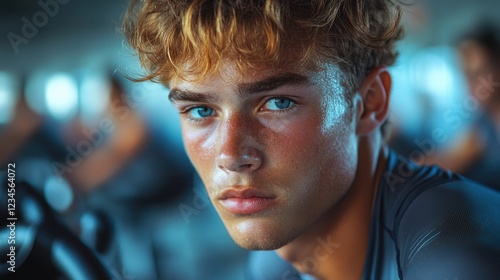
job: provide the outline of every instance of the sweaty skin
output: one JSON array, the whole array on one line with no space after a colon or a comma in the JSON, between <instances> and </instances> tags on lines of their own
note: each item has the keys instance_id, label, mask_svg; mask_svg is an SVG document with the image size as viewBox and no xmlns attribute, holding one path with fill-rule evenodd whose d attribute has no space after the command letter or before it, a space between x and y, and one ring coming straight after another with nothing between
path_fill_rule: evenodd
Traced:
<instances>
[{"instance_id":1,"label":"sweaty skin","mask_svg":"<svg viewBox=\"0 0 500 280\"><path fill-rule=\"evenodd\" d=\"M301 271L317 275L342 276L349 276L341 279L355 279L361 276L366 250L377 163L381 145L379 137L373 136L368 140L357 135L357 123L362 114L363 106L359 95L355 93L349 103L341 83L341 74L336 67L330 66L319 72L272 72L268 71L245 73L238 72L227 62L217 73L200 80L174 78L170 84L170 98L181 114L182 130L185 147L189 157L202 179L210 198L233 240L241 247L253 250L276 250L285 259L291 262ZM228 189L242 190L247 188L256 189L272 199L269 207L252 214L236 214L228 210L220 200L222 193ZM316 267L311 267L303 264L303 260L312 255L318 246L317 237L339 243L334 254L322 254L326 258ZM364 155L360 162L358 155L361 149ZM332 263L333 258L337 260L337 265Z\"/></svg>"}]
</instances>

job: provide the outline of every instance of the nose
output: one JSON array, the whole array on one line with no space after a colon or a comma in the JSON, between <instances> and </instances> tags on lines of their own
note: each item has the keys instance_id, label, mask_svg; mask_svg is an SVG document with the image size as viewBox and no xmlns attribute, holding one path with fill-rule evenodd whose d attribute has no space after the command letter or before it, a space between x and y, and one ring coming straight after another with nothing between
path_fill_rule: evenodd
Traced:
<instances>
[{"instance_id":1,"label":"nose","mask_svg":"<svg viewBox=\"0 0 500 280\"><path fill-rule=\"evenodd\" d=\"M218 152L216 160L217 167L227 172L252 172L257 170L261 167L263 160L262 153L259 151L257 137L258 131L258 125L252 124L251 120L243 118L240 116L230 116L220 124L218 134Z\"/></svg>"}]
</instances>

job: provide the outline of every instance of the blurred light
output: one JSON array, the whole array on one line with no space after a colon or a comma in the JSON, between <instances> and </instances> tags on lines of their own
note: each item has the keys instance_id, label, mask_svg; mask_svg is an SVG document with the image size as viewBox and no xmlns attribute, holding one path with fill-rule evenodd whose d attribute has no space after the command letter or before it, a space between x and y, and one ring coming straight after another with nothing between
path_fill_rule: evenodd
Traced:
<instances>
[{"instance_id":1,"label":"blurred light","mask_svg":"<svg viewBox=\"0 0 500 280\"><path fill-rule=\"evenodd\" d=\"M93 232L97 231L98 223L98 222L95 216L90 213L87 213L83 214L80 221L81 223L81 228L84 229L85 229L85 231Z\"/></svg>"},{"instance_id":2,"label":"blurred light","mask_svg":"<svg viewBox=\"0 0 500 280\"><path fill-rule=\"evenodd\" d=\"M412 51L411 47L406 46L406 49L400 49L401 54L395 66L390 69L393 77L393 84L391 102L391 121L398 126L400 131L407 135L417 135L437 126L443 126L443 130L450 127L443 123L443 114L452 107L463 102L467 90L456 54L456 50L450 46L444 45Z\"/></svg>"},{"instance_id":3,"label":"blurred light","mask_svg":"<svg viewBox=\"0 0 500 280\"><path fill-rule=\"evenodd\" d=\"M46 105L49 113L55 118L61 120L66 120L72 117L77 113L78 105L78 93L77 86L75 80L68 75L62 74L57 74L50 78L46 85L45 100Z\"/></svg>"},{"instance_id":4,"label":"blurred light","mask_svg":"<svg viewBox=\"0 0 500 280\"><path fill-rule=\"evenodd\" d=\"M17 93L14 86L13 78L7 74L0 73L0 125L7 123L11 120L17 98Z\"/></svg>"},{"instance_id":5,"label":"blurred light","mask_svg":"<svg viewBox=\"0 0 500 280\"><path fill-rule=\"evenodd\" d=\"M73 201L73 192L71 188L67 182L64 179L53 176L46 181L44 189L44 195L46 200L52 208L60 212L66 211L71 205Z\"/></svg>"},{"instance_id":6,"label":"blurred light","mask_svg":"<svg viewBox=\"0 0 500 280\"><path fill-rule=\"evenodd\" d=\"M42 207L39 202L32 199L27 199L23 204L23 210L24 220L30 224L35 224L37 225L42 223L44 218L45 218L43 215L44 211Z\"/></svg>"},{"instance_id":7,"label":"blurred light","mask_svg":"<svg viewBox=\"0 0 500 280\"><path fill-rule=\"evenodd\" d=\"M59 271L69 279L82 280L86 279L90 279L89 275L93 275L91 274L95 271L88 270L94 267L89 267L88 263L92 261L82 257L82 252L75 250L75 246L71 239L67 238L56 238L52 243L51 249L52 255L52 262L57 265Z\"/></svg>"},{"instance_id":8,"label":"blurred light","mask_svg":"<svg viewBox=\"0 0 500 280\"><path fill-rule=\"evenodd\" d=\"M428 94L432 96L435 102L438 102L442 106L446 106L446 104L455 99L462 94L462 86L461 77L458 65L456 65L455 51L452 47L441 47L431 48L423 51L414 57L412 61L411 74L413 79L413 83L417 88L420 94Z\"/></svg>"},{"instance_id":9,"label":"blurred light","mask_svg":"<svg viewBox=\"0 0 500 280\"><path fill-rule=\"evenodd\" d=\"M40 114L47 114L47 109L45 104L44 95L44 89L46 85L47 74L40 72L38 72L29 77L27 81L26 90L25 94L27 102L31 109Z\"/></svg>"},{"instance_id":10,"label":"blurred light","mask_svg":"<svg viewBox=\"0 0 500 280\"><path fill-rule=\"evenodd\" d=\"M424 72L424 85L427 91L438 95L443 94L450 93L453 85L453 75L449 66L444 60L436 55L434 55L429 57L429 62L431 62L428 70Z\"/></svg>"},{"instance_id":11,"label":"blurred light","mask_svg":"<svg viewBox=\"0 0 500 280\"><path fill-rule=\"evenodd\" d=\"M81 114L82 118L86 123L90 124L100 117L100 116L105 110L109 103L110 89L108 82L101 76L94 75L92 76L88 75L83 81L81 88Z\"/></svg>"},{"instance_id":12,"label":"blurred light","mask_svg":"<svg viewBox=\"0 0 500 280\"><path fill-rule=\"evenodd\" d=\"M97 219L97 217L92 214L87 212L83 214L80 220L80 229L81 227L80 237L87 245L94 249L96 249L97 242L97 235L99 228L99 222Z\"/></svg>"}]
</instances>

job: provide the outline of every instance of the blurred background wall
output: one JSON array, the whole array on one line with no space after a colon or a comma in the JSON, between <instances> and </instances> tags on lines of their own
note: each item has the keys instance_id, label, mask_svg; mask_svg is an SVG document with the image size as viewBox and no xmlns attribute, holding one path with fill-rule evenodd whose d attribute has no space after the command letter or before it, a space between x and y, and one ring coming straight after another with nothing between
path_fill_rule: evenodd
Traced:
<instances>
[{"instance_id":1,"label":"blurred background wall","mask_svg":"<svg viewBox=\"0 0 500 280\"><path fill-rule=\"evenodd\" d=\"M17 162L17 178L27 180L74 232L99 254L118 276L133 279L242 279L247 253L233 244L211 206L182 148L177 114L167 99L168 90L160 85L149 83L135 84L124 78L123 74L134 75L141 73L139 64L120 33L120 22L129 1L119 0L100 1L96 0L3 0L0 6L0 163ZM401 55L396 65L390 69L394 78L391 117L392 131L390 143L398 152L422 162L460 141L464 133L475 121L479 109L467 104L470 93L456 47L457 38L478 24L487 21L500 25L500 0L423 0L412 2L406 7L403 22L406 28L406 36L399 46ZM447 141L432 140L437 128ZM448 120L455 116L453 126Z\"/></svg>"}]
</instances>

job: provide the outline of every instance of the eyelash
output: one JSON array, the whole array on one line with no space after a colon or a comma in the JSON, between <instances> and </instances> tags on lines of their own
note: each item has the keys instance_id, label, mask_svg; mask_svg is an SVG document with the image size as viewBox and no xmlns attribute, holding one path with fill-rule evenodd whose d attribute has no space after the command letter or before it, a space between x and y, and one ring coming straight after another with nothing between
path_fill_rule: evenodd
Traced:
<instances>
[{"instance_id":1,"label":"eyelash","mask_svg":"<svg viewBox=\"0 0 500 280\"><path fill-rule=\"evenodd\" d=\"M262 108L265 104L271 100L275 99L284 98L288 99L293 102L292 106L286 109L273 111L271 112L280 114L289 112L289 111L294 109L299 105L297 101L295 99L285 95L277 95L266 98L262 104L263 104L259 110L259 111L263 111L263 108ZM210 108L217 112L217 111L209 106L197 105L193 106L191 106L184 108L180 111L180 114L185 117L186 121L191 122L189 123L197 124L202 122L206 119L205 118L201 118L197 119L193 118L187 116L191 110L202 107L205 107ZM216 112L215 116L218 114Z\"/></svg>"},{"instance_id":2,"label":"eyelash","mask_svg":"<svg viewBox=\"0 0 500 280\"><path fill-rule=\"evenodd\" d=\"M295 99L285 95L277 95L275 96L274 96L267 98L263 104L264 105L271 100L275 99L279 99L281 98L290 100L290 101L294 103L288 108L280 110L273 111L271 112L280 114L284 113L288 113L291 110L295 109L299 104L298 103ZM262 108L258 110L260 111L264 110Z\"/></svg>"},{"instance_id":3,"label":"eyelash","mask_svg":"<svg viewBox=\"0 0 500 280\"><path fill-rule=\"evenodd\" d=\"M210 106L196 105L195 106L191 106L184 108L180 111L181 116L183 116L186 120L187 121L194 124L201 123L206 118L202 118L196 119L197 118L192 118L188 116L191 110L202 107L205 107L210 108L216 112L216 110L211 108Z\"/></svg>"}]
</instances>

